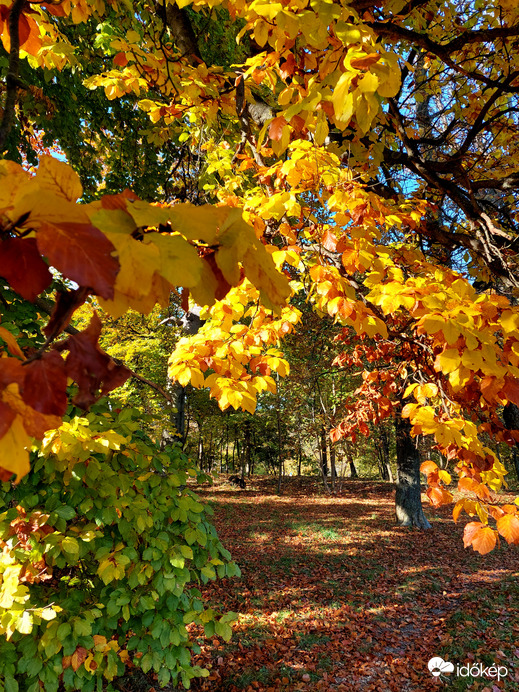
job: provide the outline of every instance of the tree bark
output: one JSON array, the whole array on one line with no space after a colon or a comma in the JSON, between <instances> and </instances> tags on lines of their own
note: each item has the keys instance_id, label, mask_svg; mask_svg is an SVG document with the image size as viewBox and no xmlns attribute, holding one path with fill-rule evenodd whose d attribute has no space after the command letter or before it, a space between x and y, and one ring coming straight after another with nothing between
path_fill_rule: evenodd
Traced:
<instances>
[{"instance_id":1,"label":"tree bark","mask_svg":"<svg viewBox=\"0 0 519 692\"><path fill-rule=\"evenodd\" d=\"M381 476L384 481L394 482L393 476L390 464L390 451L388 433L384 426L381 425L378 430L378 436L376 448L376 452L378 457Z\"/></svg>"},{"instance_id":2,"label":"tree bark","mask_svg":"<svg viewBox=\"0 0 519 692\"><path fill-rule=\"evenodd\" d=\"M321 457L321 471L324 477L327 477L328 473L328 460L327 441L326 430L323 424L320 431Z\"/></svg>"},{"instance_id":3,"label":"tree bark","mask_svg":"<svg viewBox=\"0 0 519 692\"><path fill-rule=\"evenodd\" d=\"M420 458L418 450L411 434L411 425L409 420L401 417L400 410L395 420L397 468L397 476L395 500L395 510L397 523L401 526L428 529L432 527L424 514L421 502L420 470Z\"/></svg>"},{"instance_id":4,"label":"tree bark","mask_svg":"<svg viewBox=\"0 0 519 692\"><path fill-rule=\"evenodd\" d=\"M508 402L503 410L503 418L505 425L508 430L519 430L519 407L515 404ZM519 442L516 441L515 446L512 452L512 457L517 478L519 479Z\"/></svg>"}]
</instances>

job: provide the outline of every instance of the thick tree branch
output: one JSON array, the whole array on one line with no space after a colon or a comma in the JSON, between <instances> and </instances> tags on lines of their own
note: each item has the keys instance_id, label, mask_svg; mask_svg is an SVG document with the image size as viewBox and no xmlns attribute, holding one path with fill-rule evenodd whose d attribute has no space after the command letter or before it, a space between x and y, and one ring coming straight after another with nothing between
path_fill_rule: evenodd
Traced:
<instances>
[{"instance_id":1,"label":"thick tree branch","mask_svg":"<svg viewBox=\"0 0 519 692\"><path fill-rule=\"evenodd\" d=\"M457 72L493 88L502 88L502 81L490 78L480 72L466 70L452 58L452 54L457 52L467 45L490 42L500 39L519 36L519 25L501 29L490 29L486 31L469 31L444 44L438 44L427 35L398 25L386 22L366 22L367 26L373 29L378 36L395 41L405 41L416 47L419 47L441 59L446 65ZM513 86L509 84L505 90L509 93L519 93L519 86Z\"/></svg>"}]
</instances>

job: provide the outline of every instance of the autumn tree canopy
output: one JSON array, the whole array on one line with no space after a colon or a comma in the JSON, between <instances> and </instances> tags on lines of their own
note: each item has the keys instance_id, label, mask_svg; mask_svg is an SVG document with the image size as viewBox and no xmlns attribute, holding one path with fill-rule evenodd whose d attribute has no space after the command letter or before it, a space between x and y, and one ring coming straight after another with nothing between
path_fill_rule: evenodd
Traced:
<instances>
[{"instance_id":1,"label":"autumn tree canopy","mask_svg":"<svg viewBox=\"0 0 519 692\"><path fill-rule=\"evenodd\" d=\"M206 306L199 334L181 340L170 358L169 376L181 383L208 388L221 407L254 411L259 392L275 390L274 373L282 377L289 371L282 352L282 336L305 327L292 296L300 294L319 315L330 315L342 328L342 341L364 344L359 404L331 433L336 441L366 423L393 416L400 406L415 435L432 435L439 450L453 460L460 487L474 494L455 507L480 520L468 523L464 541L483 553L493 548L499 534L511 543L519 542L518 506L500 506L494 494L503 484L505 470L492 449L492 441L517 444L519 432L506 426L500 410L519 405L519 275L517 114L519 10L514 2L404 0L331 2L325 0L152 2L70 1L42 3L0 0L2 91L0 217L1 222L0 275L26 300L33 301L51 285L54 271L69 281L59 293L40 348L21 348L12 332L2 327L0 454L3 478L27 474L30 439L58 426L68 403L67 382L75 381L74 403L88 406L132 375L127 368L111 360L97 345L102 324L95 313L82 333L63 335L73 311L93 295L113 318L132 308L145 313L168 302L171 291L182 291L183 306ZM449 475L431 462L425 465L433 504L450 502Z\"/></svg>"}]
</instances>

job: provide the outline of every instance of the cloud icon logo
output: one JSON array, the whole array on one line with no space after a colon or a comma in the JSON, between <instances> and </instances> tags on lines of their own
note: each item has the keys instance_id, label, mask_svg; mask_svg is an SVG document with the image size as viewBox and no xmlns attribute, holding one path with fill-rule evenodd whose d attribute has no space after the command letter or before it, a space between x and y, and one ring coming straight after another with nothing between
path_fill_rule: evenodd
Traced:
<instances>
[{"instance_id":1,"label":"cloud icon logo","mask_svg":"<svg viewBox=\"0 0 519 692\"><path fill-rule=\"evenodd\" d=\"M445 661L440 657L432 657L428 663L428 667L433 676L437 677L442 674L454 672L454 665L450 662Z\"/></svg>"}]
</instances>

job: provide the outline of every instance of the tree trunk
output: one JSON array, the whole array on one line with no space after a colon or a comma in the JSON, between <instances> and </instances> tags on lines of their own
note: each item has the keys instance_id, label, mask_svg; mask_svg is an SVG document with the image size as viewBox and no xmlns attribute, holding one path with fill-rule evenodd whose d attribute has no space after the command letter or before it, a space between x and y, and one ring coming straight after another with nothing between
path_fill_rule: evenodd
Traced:
<instances>
[{"instance_id":1,"label":"tree trunk","mask_svg":"<svg viewBox=\"0 0 519 692\"><path fill-rule=\"evenodd\" d=\"M402 418L399 411L395 420L397 467L397 476L395 502L395 510L397 523L402 526L429 529L431 526L424 514L421 502L420 471L420 458L418 450L411 434L411 425L408 419Z\"/></svg>"},{"instance_id":2,"label":"tree trunk","mask_svg":"<svg viewBox=\"0 0 519 692\"><path fill-rule=\"evenodd\" d=\"M242 467L242 479L244 479L245 472L250 478L251 470L251 437L250 420L246 419L244 426L244 463Z\"/></svg>"},{"instance_id":3,"label":"tree trunk","mask_svg":"<svg viewBox=\"0 0 519 692\"><path fill-rule=\"evenodd\" d=\"M378 442L381 443L377 445L376 450L379 461L379 466L382 480L392 482L394 481L390 463L390 455L389 440L387 430L381 425L378 432Z\"/></svg>"},{"instance_id":4,"label":"tree trunk","mask_svg":"<svg viewBox=\"0 0 519 692\"><path fill-rule=\"evenodd\" d=\"M327 446L326 431L324 426L322 424L320 432L321 456L321 470L323 477L327 478L328 472L328 457Z\"/></svg>"},{"instance_id":5,"label":"tree trunk","mask_svg":"<svg viewBox=\"0 0 519 692\"><path fill-rule=\"evenodd\" d=\"M335 491L335 482L337 479L337 470L335 462L336 462L337 456L335 449L335 445L330 442L330 469L332 476L332 490Z\"/></svg>"},{"instance_id":6,"label":"tree trunk","mask_svg":"<svg viewBox=\"0 0 519 692\"><path fill-rule=\"evenodd\" d=\"M504 408L503 413L503 418L505 425L508 430L519 430L519 407L515 404L508 402ZM514 466L517 478L519 479L519 443L516 439L515 447L513 450L512 455Z\"/></svg>"}]
</instances>

